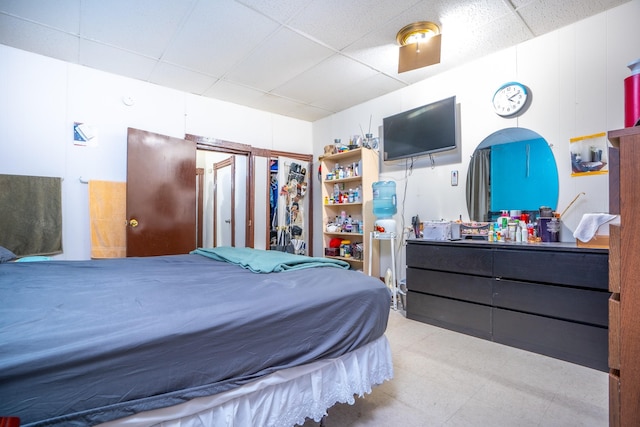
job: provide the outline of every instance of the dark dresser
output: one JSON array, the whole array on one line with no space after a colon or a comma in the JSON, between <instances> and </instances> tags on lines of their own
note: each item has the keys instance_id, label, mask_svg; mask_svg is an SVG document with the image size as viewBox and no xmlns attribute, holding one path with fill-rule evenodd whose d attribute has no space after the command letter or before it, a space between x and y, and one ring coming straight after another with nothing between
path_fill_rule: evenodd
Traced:
<instances>
[{"instance_id":1,"label":"dark dresser","mask_svg":"<svg viewBox=\"0 0 640 427\"><path fill-rule=\"evenodd\" d=\"M608 249L578 247L572 243L492 243L477 240L443 241L410 240L407 244L407 317L419 321L608 372Z\"/></svg>"}]
</instances>

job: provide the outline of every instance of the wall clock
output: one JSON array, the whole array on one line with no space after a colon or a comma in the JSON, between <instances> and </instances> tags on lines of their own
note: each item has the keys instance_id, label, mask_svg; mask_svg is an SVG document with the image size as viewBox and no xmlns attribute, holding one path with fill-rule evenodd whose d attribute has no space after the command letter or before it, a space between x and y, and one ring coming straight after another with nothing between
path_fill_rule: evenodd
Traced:
<instances>
[{"instance_id":1,"label":"wall clock","mask_svg":"<svg viewBox=\"0 0 640 427\"><path fill-rule=\"evenodd\" d=\"M504 83L494 94L492 100L494 111L502 117L514 117L524 112L530 99L530 93L527 87L520 83L515 82Z\"/></svg>"}]
</instances>

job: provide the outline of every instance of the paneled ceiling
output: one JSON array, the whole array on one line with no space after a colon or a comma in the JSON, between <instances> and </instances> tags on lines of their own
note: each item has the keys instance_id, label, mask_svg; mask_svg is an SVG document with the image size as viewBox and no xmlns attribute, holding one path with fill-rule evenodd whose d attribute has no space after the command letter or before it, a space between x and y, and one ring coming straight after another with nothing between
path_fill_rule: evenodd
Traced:
<instances>
[{"instance_id":1,"label":"paneled ceiling","mask_svg":"<svg viewBox=\"0 0 640 427\"><path fill-rule=\"evenodd\" d=\"M552 31L624 3L628 0L0 0L0 44L199 95L223 100L308 121L313 121L414 83L466 62ZM396 32L408 23L425 20L436 22L443 31L441 64L397 74L398 55Z\"/></svg>"}]
</instances>

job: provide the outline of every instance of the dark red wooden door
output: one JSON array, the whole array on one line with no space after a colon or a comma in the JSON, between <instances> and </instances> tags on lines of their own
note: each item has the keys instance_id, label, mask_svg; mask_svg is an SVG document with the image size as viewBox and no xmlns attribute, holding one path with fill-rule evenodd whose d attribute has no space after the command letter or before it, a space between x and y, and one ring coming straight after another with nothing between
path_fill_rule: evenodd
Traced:
<instances>
[{"instance_id":1,"label":"dark red wooden door","mask_svg":"<svg viewBox=\"0 0 640 427\"><path fill-rule=\"evenodd\" d=\"M127 256L151 256L187 253L196 248L196 149L195 142L130 128L128 132L127 173Z\"/></svg>"}]
</instances>

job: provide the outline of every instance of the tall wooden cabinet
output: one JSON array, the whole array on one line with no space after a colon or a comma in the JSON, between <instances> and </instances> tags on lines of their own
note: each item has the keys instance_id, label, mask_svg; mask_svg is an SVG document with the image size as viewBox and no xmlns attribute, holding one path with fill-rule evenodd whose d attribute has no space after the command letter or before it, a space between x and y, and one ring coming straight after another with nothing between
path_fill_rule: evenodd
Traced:
<instances>
[{"instance_id":1,"label":"tall wooden cabinet","mask_svg":"<svg viewBox=\"0 0 640 427\"><path fill-rule=\"evenodd\" d=\"M350 263L352 269L367 273L369 269L369 252L373 251L371 272L374 277L378 277L378 242L374 240L370 248L369 243L369 233L373 231L375 219L373 212L373 195L372 184L378 180L379 160L377 151L366 148L355 149L321 157L323 222L323 256L341 259ZM331 242L348 241L350 246L347 254L343 248L331 248ZM345 219L350 225L341 227Z\"/></svg>"},{"instance_id":2,"label":"tall wooden cabinet","mask_svg":"<svg viewBox=\"0 0 640 427\"><path fill-rule=\"evenodd\" d=\"M608 132L608 138L613 146L610 150L611 165L610 172L610 213L620 213L620 226L610 226L609 289L612 294L609 303L609 365L610 369L609 412L611 426L637 426L640 421L640 228L637 215L640 211L640 189L638 185L640 173L640 127L633 127Z\"/></svg>"}]
</instances>

